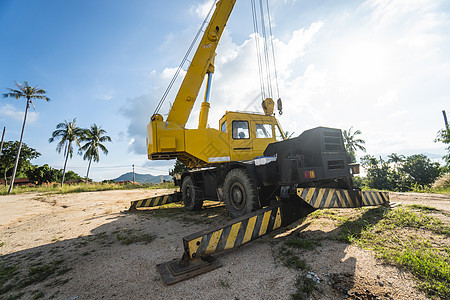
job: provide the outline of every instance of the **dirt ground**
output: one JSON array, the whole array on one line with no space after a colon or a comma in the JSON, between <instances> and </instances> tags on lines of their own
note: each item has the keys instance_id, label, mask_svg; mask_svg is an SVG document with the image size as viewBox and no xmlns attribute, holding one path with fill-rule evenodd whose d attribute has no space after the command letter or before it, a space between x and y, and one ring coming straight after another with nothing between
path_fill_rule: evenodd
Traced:
<instances>
[{"instance_id":1,"label":"dirt ground","mask_svg":"<svg viewBox=\"0 0 450 300\"><path fill-rule=\"evenodd\" d=\"M3 295L0 289L0 299L13 296L23 299L194 299L289 299L296 291L296 279L305 274L284 265L279 258L279 244L289 235L324 235L336 229L331 221L296 223L286 228L278 230L254 242L224 253L215 255L223 264L221 268L168 287L162 282L155 265L179 257L183 254L182 237L214 225L222 224L229 220L224 207L210 202L199 212L184 213L181 209L173 206L134 213L124 213L129 207L130 201L163 194L165 190L132 190L128 191L111 191L58 195L25 194L0 197L0 266L17 266L17 270L11 274L21 280L4 280ZM416 289L416 284L411 274L403 270L384 264L375 258L372 252L331 239L324 239L321 245L310 251L303 251L301 255L312 269L306 276L314 277L319 286L311 295L311 299L425 299L424 295ZM432 194L392 193L390 201L431 206L450 214L450 197ZM45 275L39 278L33 276L37 273Z\"/></svg>"}]
</instances>

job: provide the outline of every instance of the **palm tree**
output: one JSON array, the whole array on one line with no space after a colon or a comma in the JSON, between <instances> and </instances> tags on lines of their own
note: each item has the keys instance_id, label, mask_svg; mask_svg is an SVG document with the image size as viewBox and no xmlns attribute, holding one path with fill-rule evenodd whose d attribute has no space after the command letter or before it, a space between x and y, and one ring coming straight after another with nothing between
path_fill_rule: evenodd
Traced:
<instances>
[{"instance_id":1,"label":"palm tree","mask_svg":"<svg viewBox=\"0 0 450 300\"><path fill-rule=\"evenodd\" d=\"M85 160L89 159L89 162L86 177L86 184L87 184L89 172L92 160L95 162L99 162L99 147L106 156L109 153L106 147L101 142L110 142L112 141L110 137L105 135L106 131L100 127L99 128L96 124L92 124L90 129L85 129L84 134L83 141L87 142L81 148L81 150L85 151L83 158Z\"/></svg>"},{"instance_id":2,"label":"palm tree","mask_svg":"<svg viewBox=\"0 0 450 300\"><path fill-rule=\"evenodd\" d=\"M397 169L398 170L401 165L405 160L405 156L400 154L401 155L395 154L397 153L393 153L389 155L388 156L388 163L394 163L395 169Z\"/></svg>"},{"instance_id":3,"label":"palm tree","mask_svg":"<svg viewBox=\"0 0 450 300\"><path fill-rule=\"evenodd\" d=\"M76 126L76 118L74 118L72 122L67 122L67 121L59 123L56 127L57 129L52 133L52 137L49 140L50 143L54 141L57 137L61 139L57 146L57 152L60 153L63 148L65 148L64 152L65 160L62 179L61 183L61 187L63 186L65 175L68 158L72 158L73 150L72 143L76 143L77 146L80 147L80 141L83 137L84 133L84 130Z\"/></svg>"},{"instance_id":4,"label":"palm tree","mask_svg":"<svg viewBox=\"0 0 450 300\"><path fill-rule=\"evenodd\" d=\"M296 133L294 132L285 131L285 134L284 134L287 140L288 139L289 139Z\"/></svg>"},{"instance_id":5,"label":"palm tree","mask_svg":"<svg viewBox=\"0 0 450 300\"><path fill-rule=\"evenodd\" d=\"M352 133L353 125L348 131L346 130L343 131L343 136L345 147L347 152L350 156L351 160L351 162L355 162L356 160L356 150L358 149L364 152L366 151L365 146L364 148L365 141L356 137L356 136L361 134L361 130L356 130L356 131Z\"/></svg>"},{"instance_id":6,"label":"palm tree","mask_svg":"<svg viewBox=\"0 0 450 300\"><path fill-rule=\"evenodd\" d=\"M9 92L3 94L4 99L5 98L11 97L16 99L25 98L27 99L26 103L26 107L24 117L18 149L14 166L11 181L10 187L7 193L11 193L13 189L14 182L16 174L18 164L21 150L23 137L27 116L28 110L31 104L35 110L35 106L32 99L42 99L48 102L50 100L46 95L45 97L46 91L38 87L40 86L36 86L32 87L30 86L26 80L23 85L17 82L15 84L18 89L8 88Z\"/></svg>"}]
</instances>

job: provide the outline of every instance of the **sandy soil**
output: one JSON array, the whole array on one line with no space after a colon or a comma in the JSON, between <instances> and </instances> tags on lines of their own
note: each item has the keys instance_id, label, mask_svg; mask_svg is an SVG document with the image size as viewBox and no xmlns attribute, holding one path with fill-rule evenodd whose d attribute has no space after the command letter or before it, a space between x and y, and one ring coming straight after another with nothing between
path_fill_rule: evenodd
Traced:
<instances>
[{"instance_id":1,"label":"sandy soil","mask_svg":"<svg viewBox=\"0 0 450 300\"><path fill-rule=\"evenodd\" d=\"M211 203L200 212L185 214L178 209L160 208L157 214L152 211L133 213L124 213L129 207L130 201L162 194L165 190L136 190L132 191L112 191L57 195L27 194L0 197L0 264L19 265L16 276L26 276L34 266L54 266L54 272L42 281L38 281L21 289L13 288L0 297L22 294L22 299L32 299L37 296L47 299L273 299L289 299L296 290L295 283L300 273L283 265L278 256L279 244L289 235L325 235L336 229L330 220L326 221L294 224L232 251L215 255L222 262L223 267L189 280L168 287L161 281L155 265L175 258L180 258L182 254L182 237L213 225L222 224L228 220L224 208ZM354 246L326 239L315 250L300 252L319 281L318 289L312 293L312 299L426 299L417 289L414 279L408 272L384 264L377 260L371 252ZM432 206L450 213L450 197L436 194L391 194L392 201ZM150 237L142 242L123 244L118 237Z\"/></svg>"}]
</instances>

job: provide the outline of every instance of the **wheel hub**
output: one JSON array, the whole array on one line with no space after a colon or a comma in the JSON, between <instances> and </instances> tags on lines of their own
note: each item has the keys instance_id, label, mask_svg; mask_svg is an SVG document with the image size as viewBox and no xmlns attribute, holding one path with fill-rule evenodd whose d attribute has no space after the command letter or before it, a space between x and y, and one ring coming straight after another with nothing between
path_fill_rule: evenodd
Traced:
<instances>
[{"instance_id":1,"label":"wheel hub","mask_svg":"<svg viewBox=\"0 0 450 300\"><path fill-rule=\"evenodd\" d=\"M191 203L192 201L191 189L192 188L188 187L186 189L186 198L188 203Z\"/></svg>"},{"instance_id":2,"label":"wheel hub","mask_svg":"<svg viewBox=\"0 0 450 300\"><path fill-rule=\"evenodd\" d=\"M246 201L245 200L245 194L244 187L239 182L235 182L232 186L230 192L231 203L236 210L241 210L245 205Z\"/></svg>"}]
</instances>

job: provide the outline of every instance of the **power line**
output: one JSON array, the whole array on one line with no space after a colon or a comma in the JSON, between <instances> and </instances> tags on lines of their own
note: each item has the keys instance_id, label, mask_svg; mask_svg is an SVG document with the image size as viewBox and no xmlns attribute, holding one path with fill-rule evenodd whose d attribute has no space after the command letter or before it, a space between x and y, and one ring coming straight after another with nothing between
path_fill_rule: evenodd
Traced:
<instances>
[{"instance_id":1,"label":"power line","mask_svg":"<svg viewBox=\"0 0 450 300\"><path fill-rule=\"evenodd\" d=\"M198 38L203 30L204 26L208 23L207 19L208 20L214 8L217 1L214 1L209 11L202 24L197 32L184 57L170 83L163 95L156 108L153 114L154 115L158 113L171 89L184 65L188 58L193 48L196 43Z\"/></svg>"},{"instance_id":2,"label":"power line","mask_svg":"<svg viewBox=\"0 0 450 300\"><path fill-rule=\"evenodd\" d=\"M278 80L276 63L274 46L273 43L273 38L272 27L271 23L270 12L269 8L268 1L266 1L267 10L269 26L270 38L271 43L272 53L274 68L274 72L276 84L277 92L277 98L280 98L279 87Z\"/></svg>"}]
</instances>

